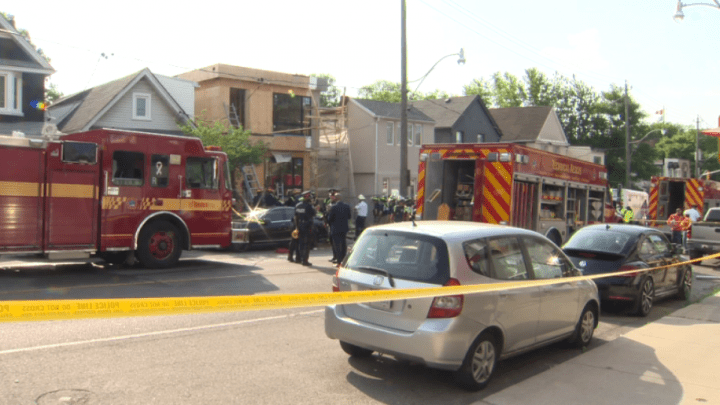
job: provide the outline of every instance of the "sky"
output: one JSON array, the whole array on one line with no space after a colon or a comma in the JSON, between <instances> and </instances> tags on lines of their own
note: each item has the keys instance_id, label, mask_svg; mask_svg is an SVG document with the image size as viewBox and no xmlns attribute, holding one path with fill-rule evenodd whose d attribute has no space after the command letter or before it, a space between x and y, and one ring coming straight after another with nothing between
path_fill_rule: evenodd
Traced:
<instances>
[{"instance_id":1,"label":"sky","mask_svg":"<svg viewBox=\"0 0 720 405\"><path fill-rule=\"evenodd\" d=\"M649 123L661 120L658 110L665 110L664 121L695 127L698 117L701 128L717 128L720 114L720 65L717 54L720 49L720 8L694 6L685 8L683 22L673 21L677 0L611 0L595 1L561 0L532 1L442 0L407 0L407 34L408 80L419 79L437 64L417 90L425 92L441 89L453 95L463 95L463 86L499 71L522 77L526 69L534 67L548 75L574 76L599 92L628 83L630 94L640 103ZM304 75L327 73L335 77L337 86L349 96L356 96L359 88L381 79L400 83L401 1L384 0L345 1L331 0L289 1L285 0L180 2L161 0L128 0L117 2L68 0L58 1L14 1L0 5L0 10L15 16L17 28L29 30L32 41L50 57L55 72L50 79L65 96L149 68L153 73L171 76L218 63ZM460 66L455 55L462 47L467 62Z\"/></svg>"}]
</instances>

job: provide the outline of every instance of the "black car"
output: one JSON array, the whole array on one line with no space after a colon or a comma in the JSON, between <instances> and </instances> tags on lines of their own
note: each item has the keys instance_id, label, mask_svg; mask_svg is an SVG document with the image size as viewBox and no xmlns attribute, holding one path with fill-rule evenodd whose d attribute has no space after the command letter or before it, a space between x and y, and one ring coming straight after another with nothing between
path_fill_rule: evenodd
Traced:
<instances>
[{"instance_id":1,"label":"black car","mask_svg":"<svg viewBox=\"0 0 720 405\"><path fill-rule=\"evenodd\" d=\"M291 234L294 229L293 216L294 218L294 207L279 206L268 209L258 208L253 210L245 214L243 220L233 222L234 233L238 234L233 243L238 249L243 250L251 246L262 245L287 245L291 238ZM313 241L316 245L319 241L327 238L327 231L321 219L315 217L313 229Z\"/></svg>"},{"instance_id":2,"label":"black car","mask_svg":"<svg viewBox=\"0 0 720 405\"><path fill-rule=\"evenodd\" d=\"M632 225L605 224L587 226L576 231L563 247L563 250L576 266L586 275L655 268L655 270L634 272L621 276L594 279L599 290L601 300L605 302L623 302L633 305L634 312L642 316L647 316L652 308L654 299L674 295L686 301L690 298L693 277L691 264L681 264L680 246L671 244L665 235L656 229Z\"/></svg>"}]
</instances>

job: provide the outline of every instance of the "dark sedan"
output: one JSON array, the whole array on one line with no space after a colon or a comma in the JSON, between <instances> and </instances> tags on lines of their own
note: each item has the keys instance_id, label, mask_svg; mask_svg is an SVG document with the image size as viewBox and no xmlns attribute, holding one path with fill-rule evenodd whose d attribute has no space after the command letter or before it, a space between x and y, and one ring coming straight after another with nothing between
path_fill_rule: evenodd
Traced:
<instances>
[{"instance_id":1,"label":"dark sedan","mask_svg":"<svg viewBox=\"0 0 720 405\"><path fill-rule=\"evenodd\" d=\"M294 215L294 207L277 206L269 209L259 208L246 213L243 220L233 222L233 227L235 235L233 243L238 249L243 250L251 246L262 245L287 245L291 238L291 234L294 229L293 219ZM313 230L314 237L313 238L314 244L327 237L327 231L321 219L315 218Z\"/></svg>"},{"instance_id":2,"label":"dark sedan","mask_svg":"<svg viewBox=\"0 0 720 405\"><path fill-rule=\"evenodd\" d=\"M623 302L633 305L634 312L641 316L648 316L655 299L674 295L681 299L689 300L692 284L692 267L688 264L681 264L680 249L678 245L672 245L663 233L655 229L632 225L612 225L607 224L588 226L577 230L563 247L563 250L576 266L586 275L601 274L622 271L639 270L622 276L595 279L602 302ZM640 271L648 268L658 268L650 271Z\"/></svg>"}]
</instances>

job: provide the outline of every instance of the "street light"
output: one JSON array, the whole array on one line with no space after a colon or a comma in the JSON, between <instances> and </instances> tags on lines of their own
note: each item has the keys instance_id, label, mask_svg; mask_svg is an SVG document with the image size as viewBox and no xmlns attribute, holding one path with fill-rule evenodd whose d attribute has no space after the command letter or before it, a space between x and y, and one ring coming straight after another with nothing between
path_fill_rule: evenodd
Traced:
<instances>
[{"instance_id":1,"label":"street light","mask_svg":"<svg viewBox=\"0 0 720 405\"><path fill-rule=\"evenodd\" d=\"M654 132L659 131L661 131L664 136L666 133L666 129L663 129L659 128L650 131L641 138L641 139L633 141L630 141L629 144L630 145L638 144L645 140L648 136ZM631 150L631 155L634 154L637 150L636 148L632 148L632 146L630 146Z\"/></svg>"},{"instance_id":2,"label":"street light","mask_svg":"<svg viewBox=\"0 0 720 405\"><path fill-rule=\"evenodd\" d=\"M407 168L407 144L408 133L407 112L408 108L407 103L408 99L407 90L406 58L405 43L405 21L404 0L401 0L403 8L402 9L403 20L402 25L402 59L401 68L402 72L401 76L401 108L400 161L400 191L401 195L406 195L409 184L409 172ZM447 55L441 58L429 69L427 73L420 78L411 82L420 81L414 92L416 92L425 79L442 60L452 56L458 56L457 64L461 65L466 62L464 55L464 50L462 47L459 52Z\"/></svg>"},{"instance_id":3,"label":"street light","mask_svg":"<svg viewBox=\"0 0 720 405\"><path fill-rule=\"evenodd\" d=\"M626 139L626 175L625 188L631 188L630 182L631 162L631 157L634 152L632 145L638 144L645 140L652 133L657 131L661 131L664 136L667 130L659 128L658 129L654 129L645 134L640 140L630 141L629 136L629 130Z\"/></svg>"},{"instance_id":4,"label":"street light","mask_svg":"<svg viewBox=\"0 0 720 405\"><path fill-rule=\"evenodd\" d=\"M698 6L707 6L713 8L720 9L720 0L713 0L714 4L706 3L684 3L680 0L678 0L676 12L673 17L676 22L681 22L684 18L683 7Z\"/></svg>"}]
</instances>

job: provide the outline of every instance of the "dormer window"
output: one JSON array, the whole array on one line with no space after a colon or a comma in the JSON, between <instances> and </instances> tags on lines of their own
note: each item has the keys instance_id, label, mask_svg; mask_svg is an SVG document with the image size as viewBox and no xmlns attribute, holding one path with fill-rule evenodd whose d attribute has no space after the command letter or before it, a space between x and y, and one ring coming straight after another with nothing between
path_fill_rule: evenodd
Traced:
<instances>
[{"instance_id":1,"label":"dormer window","mask_svg":"<svg viewBox=\"0 0 720 405\"><path fill-rule=\"evenodd\" d=\"M147 93L133 93L133 119L138 120L151 120L151 95Z\"/></svg>"},{"instance_id":2,"label":"dormer window","mask_svg":"<svg viewBox=\"0 0 720 405\"><path fill-rule=\"evenodd\" d=\"M23 116L22 109L22 77L21 73L4 71L0 71L0 114L7 115Z\"/></svg>"}]
</instances>

